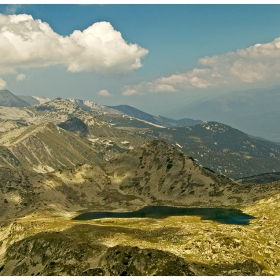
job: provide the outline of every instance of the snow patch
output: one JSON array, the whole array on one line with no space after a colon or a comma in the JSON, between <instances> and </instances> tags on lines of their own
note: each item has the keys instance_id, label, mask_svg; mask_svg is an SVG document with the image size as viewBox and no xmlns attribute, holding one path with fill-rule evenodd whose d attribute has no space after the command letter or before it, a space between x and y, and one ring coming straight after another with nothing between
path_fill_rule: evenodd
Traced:
<instances>
[{"instance_id":1,"label":"snow patch","mask_svg":"<svg viewBox=\"0 0 280 280\"><path fill-rule=\"evenodd\" d=\"M177 146L181 148L183 147L179 144L177 143L176 143Z\"/></svg>"},{"instance_id":2,"label":"snow patch","mask_svg":"<svg viewBox=\"0 0 280 280\"><path fill-rule=\"evenodd\" d=\"M49 98L44 97L32 96L34 98L40 102L40 104L43 104L50 101L52 100Z\"/></svg>"}]
</instances>

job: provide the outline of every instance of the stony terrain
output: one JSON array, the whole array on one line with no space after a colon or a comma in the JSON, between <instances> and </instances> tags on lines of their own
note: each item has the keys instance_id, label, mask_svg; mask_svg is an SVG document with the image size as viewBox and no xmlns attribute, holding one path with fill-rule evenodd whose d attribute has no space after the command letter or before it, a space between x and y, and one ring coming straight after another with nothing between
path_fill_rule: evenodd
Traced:
<instances>
[{"instance_id":1,"label":"stony terrain","mask_svg":"<svg viewBox=\"0 0 280 280\"><path fill-rule=\"evenodd\" d=\"M0 258L1 275L275 275L279 274L280 253L278 224L280 183L272 183L265 185L240 185L231 180L213 173L195 164L192 159L159 140L149 142L109 162L103 167L84 165L43 174L22 170L1 169L1 208L2 218L0 236L1 247ZM227 225L193 216L170 217L164 219L144 218L105 219L88 221L71 220L81 211L96 210L113 210L124 211L138 209L145 205L159 205L157 204L184 206L198 205L209 206L234 206L257 218L251 221L249 226Z\"/></svg>"},{"instance_id":2,"label":"stony terrain","mask_svg":"<svg viewBox=\"0 0 280 280\"><path fill-rule=\"evenodd\" d=\"M79 163L96 163L98 164L145 142L147 138L140 136L136 136L130 133L116 129L109 124L97 118L89 112L83 110L72 102L58 98L58 99L41 104L22 109L18 108L0 107L0 119L1 126L0 133L1 137L0 141L0 145L3 152L0 155L0 164L4 167L16 167L20 166L29 169L42 172L54 170L56 168L67 166L73 166ZM21 163L13 165L14 161ZM11 157L16 160L10 160Z\"/></svg>"},{"instance_id":3,"label":"stony terrain","mask_svg":"<svg viewBox=\"0 0 280 280\"><path fill-rule=\"evenodd\" d=\"M245 134L219 123L208 122L187 128L165 128L147 121L124 115L100 105L75 99L65 100L60 98L50 101L42 100L36 105L22 108L0 107L0 276L23 275L89 275L135 275L205 275L280 275L280 235L279 226L280 204L280 181L272 180L268 181L263 174L238 182L223 176L223 168L229 170L227 174L254 174L255 170L274 169L273 162L279 167L279 151L272 143L252 139ZM159 205L182 207L221 208L234 208L254 217L248 225L226 224L198 216L179 216L136 218L107 218L92 220L74 220L77 215L91 211L116 212L136 211L146 206ZM274 171L268 178L278 176ZM264 180L260 184L253 180Z\"/></svg>"},{"instance_id":4,"label":"stony terrain","mask_svg":"<svg viewBox=\"0 0 280 280\"><path fill-rule=\"evenodd\" d=\"M210 221L203 221L198 217L171 217L164 219L137 218L131 219L109 219L86 221L72 221L69 216L58 213L46 216L35 214L11 221L2 223L0 235L2 243L1 249L7 245L7 249L0 257L0 275L243 275L279 275L280 251L279 239L280 235L278 225L275 221L279 221L279 194L244 208L245 211L255 215L256 219L251 222L249 226L226 225Z\"/></svg>"},{"instance_id":5,"label":"stony terrain","mask_svg":"<svg viewBox=\"0 0 280 280\"><path fill-rule=\"evenodd\" d=\"M0 161L2 157L2 163L4 160L11 165L7 167L20 167L40 172L52 171L60 167L67 166L74 166L82 162L92 162L98 164L102 163L102 152L93 148L90 142L80 138L60 128L51 122L23 127L6 132L0 139L0 145L3 146L3 151L6 147L6 153L2 153L0 156ZM9 160L7 155L13 154L13 158ZM16 164L12 163L16 160ZM3 163L2 166L6 167Z\"/></svg>"}]
</instances>

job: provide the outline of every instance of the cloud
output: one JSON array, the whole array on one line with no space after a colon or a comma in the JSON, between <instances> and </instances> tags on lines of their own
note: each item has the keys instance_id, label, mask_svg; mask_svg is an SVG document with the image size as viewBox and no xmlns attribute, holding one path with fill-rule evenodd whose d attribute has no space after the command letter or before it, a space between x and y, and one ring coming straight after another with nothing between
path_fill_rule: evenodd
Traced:
<instances>
[{"instance_id":1,"label":"cloud","mask_svg":"<svg viewBox=\"0 0 280 280\"><path fill-rule=\"evenodd\" d=\"M108 90L100 90L98 93L98 95L103 96L112 96L112 94L110 94Z\"/></svg>"},{"instance_id":2,"label":"cloud","mask_svg":"<svg viewBox=\"0 0 280 280\"><path fill-rule=\"evenodd\" d=\"M125 88L122 94L126 96L130 96L138 93L139 92L135 89L131 89L128 87L126 88Z\"/></svg>"},{"instance_id":3,"label":"cloud","mask_svg":"<svg viewBox=\"0 0 280 280\"><path fill-rule=\"evenodd\" d=\"M8 5L5 10L5 13L8 14L14 14L20 10L22 6L23 5L17 4L10 4L12 5Z\"/></svg>"},{"instance_id":4,"label":"cloud","mask_svg":"<svg viewBox=\"0 0 280 280\"><path fill-rule=\"evenodd\" d=\"M197 67L188 72L172 75L168 77L163 77L151 82L142 82L141 84L134 86L126 86L123 90L123 95L130 95L151 92L174 92L182 90L195 89L195 88L204 89L215 88L223 86L228 86L240 84L250 84L258 82L262 82L265 83L279 80L280 70L280 38L276 38L274 41L264 44L257 44L248 48L210 57L209 56L199 59Z\"/></svg>"},{"instance_id":5,"label":"cloud","mask_svg":"<svg viewBox=\"0 0 280 280\"><path fill-rule=\"evenodd\" d=\"M27 75L22 74L18 74L20 75L17 75L16 79L17 81L21 81L25 80L26 76Z\"/></svg>"},{"instance_id":6,"label":"cloud","mask_svg":"<svg viewBox=\"0 0 280 280\"><path fill-rule=\"evenodd\" d=\"M97 22L82 31L76 30L69 36L61 36L53 31L49 24L40 20L34 20L32 16L27 14L11 15L6 15L0 14L0 72L5 73L14 73L17 68L44 67L55 65L64 65L71 72L95 72L106 75L118 75L125 74L142 67L141 60L144 56L148 54L148 50L141 47L136 44L128 44L122 37L121 33L115 30L109 22Z\"/></svg>"},{"instance_id":7,"label":"cloud","mask_svg":"<svg viewBox=\"0 0 280 280\"><path fill-rule=\"evenodd\" d=\"M6 83L1 77L0 79L0 90L4 89L6 87Z\"/></svg>"}]
</instances>

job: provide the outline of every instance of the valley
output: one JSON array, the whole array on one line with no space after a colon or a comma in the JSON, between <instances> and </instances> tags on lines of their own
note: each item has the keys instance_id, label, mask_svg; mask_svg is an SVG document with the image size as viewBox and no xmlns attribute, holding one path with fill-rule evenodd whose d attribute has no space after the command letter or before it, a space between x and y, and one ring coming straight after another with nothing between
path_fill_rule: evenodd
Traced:
<instances>
[{"instance_id":1,"label":"valley","mask_svg":"<svg viewBox=\"0 0 280 280\"><path fill-rule=\"evenodd\" d=\"M9 236L5 240L7 245L12 239L12 244L6 251L5 258L1 257L1 275L146 275L279 275L279 230L275 220L275 207L279 210L279 195L269 200L262 200L252 206L244 208L246 212L258 216L255 220L251 221L249 226L226 225L210 221L202 220L198 217L170 217L163 219L140 218L126 219L109 219L82 221L72 221L69 216L58 213L53 216L33 215L18 219L1 226L2 236L4 231Z\"/></svg>"},{"instance_id":2,"label":"valley","mask_svg":"<svg viewBox=\"0 0 280 280\"><path fill-rule=\"evenodd\" d=\"M137 112L137 116L127 115L116 107L109 107L88 101L58 98L51 100L24 97L24 102L32 102L29 107L20 102L17 107L9 107L12 103L6 100L9 96L13 100L18 100L5 91L5 105L0 108L0 276L71 275L75 276L88 275L135 275L210 275L261 276L280 275L280 233L278 225L280 206L280 149L277 144L250 137L245 133L224 124L186 119L177 121L162 117L148 116L130 108L130 114ZM235 211L252 218L242 224L222 222L206 216L216 209L225 212ZM176 208L198 209L195 214L156 216L156 208L162 215L164 207ZM89 212L119 213L119 217L105 217L96 219L76 220L77 216ZM128 212L140 213L141 217L123 217ZM153 213L145 217L141 214L148 206Z\"/></svg>"}]
</instances>

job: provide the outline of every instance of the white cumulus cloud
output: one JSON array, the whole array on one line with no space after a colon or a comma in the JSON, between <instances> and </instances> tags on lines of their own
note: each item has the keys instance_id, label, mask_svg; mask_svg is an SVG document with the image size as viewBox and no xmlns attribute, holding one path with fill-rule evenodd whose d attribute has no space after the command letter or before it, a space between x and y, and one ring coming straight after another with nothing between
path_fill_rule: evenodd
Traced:
<instances>
[{"instance_id":1,"label":"white cumulus cloud","mask_svg":"<svg viewBox=\"0 0 280 280\"><path fill-rule=\"evenodd\" d=\"M142 82L141 84L134 86L126 86L123 90L123 95L127 95L140 94L146 92L173 92L181 90L191 89L195 88L206 89L213 87L218 87L224 85L228 86L245 83L264 82L275 81L279 80L280 72L280 38L276 38L274 41L264 44L258 44L244 49L240 49L236 51L210 57L206 57L199 59L197 67L188 72L172 75L168 77L163 77L151 82Z\"/></svg>"},{"instance_id":2,"label":"white cumulus cloud","mask_svg":"<svg viewBox=\"0 0 280 280\"><path fill-rule=\"evenodd\" d=\"M48 23L33 19L31 15L22 14L16 15L6 15L0 14L0 72L5 73L14 73L17 68L44 67L52 65L65 65L70 72L94 71L101 74L110 75L118 75L127 73L142 67L141 60L149 51L135 44L128 44L122 37L121 33L115 30L109 22L97 22L82 31L76 30L69 36L62 36L54 32Z\"/></svg>"},{"instance_id":3,"label":"white cumulus cloud","mask_svg":"<svg viewBox=\"0 0 280 280\"><path fill-rule=\"evenodd\" d=\"M1 77L0 79L0 90L4 89L6 87L6 83Z\"/></svg>"},{"instance_id":4,"label":"white cumulus cloud","mask_svg":"<svg viewBox=\"0 0 280 280\"><path fill-rule=\"evenodd\" d=\"M107 90L100 90L98 93L98 95L103 96L112 96L112 94L109 94L111 93Z\"/></svg>"}]
</instances>

